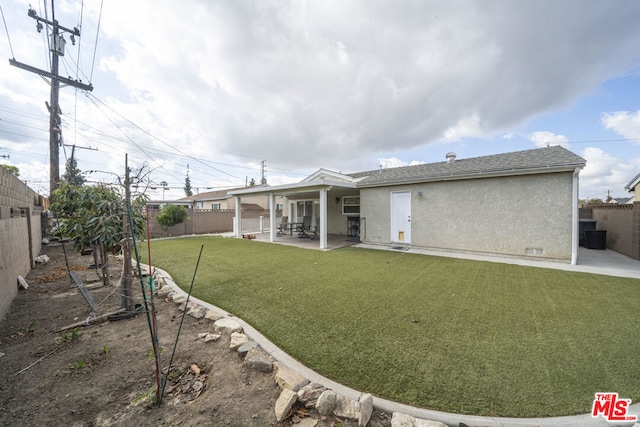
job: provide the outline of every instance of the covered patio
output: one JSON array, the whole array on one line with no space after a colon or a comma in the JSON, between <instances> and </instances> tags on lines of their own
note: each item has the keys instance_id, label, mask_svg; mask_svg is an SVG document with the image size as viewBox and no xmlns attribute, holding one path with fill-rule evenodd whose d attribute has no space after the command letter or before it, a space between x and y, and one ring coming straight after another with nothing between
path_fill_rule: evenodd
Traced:
<instances>
[{"instance_id":1,"label":"covered patio","mask_svg":"<svg viewBox=\"0 0 640 427\"><path fill-rule=\"evenodd\" d=\"M299 241L296 246L302 245L325 250L340 246L351 240L351 244L358 240L359 230L354 231L349 228L349 222L360 215L358 178L322 169L300 182L275 186L261 186L228 192L235 198L236 215L234 223L234 235L240 238L242 233L239 225L242 220L241 199L245 197L266 196L269 202L269 232L266 240L275 243L291 244L295 241ZM310 220L312 228L317 231L317 239L302 238L298 239L296 231L284 233L278 235L280 223L277 218L286 217L286 222L298 226L306 219ZM281 206L276 206L276 197L284 197L285 203ZM281 208L282 214L277 213Z\"/></svg>"}]
</instances>

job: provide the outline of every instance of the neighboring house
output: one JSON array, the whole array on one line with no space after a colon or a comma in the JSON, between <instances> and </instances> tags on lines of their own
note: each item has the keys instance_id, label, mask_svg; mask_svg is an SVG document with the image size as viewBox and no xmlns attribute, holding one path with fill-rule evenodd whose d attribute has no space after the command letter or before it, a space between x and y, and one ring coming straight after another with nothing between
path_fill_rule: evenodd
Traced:
<instances>
[{"instance_id":1,"label":"neighboring house","mask_svg":"<svg viewBox=\"0 0 640 427\"><path fill-rule=\"evenodd\" d=\"M633 197L608 197L605 203L616 204L629 204L633 203Z\"/></svg>"},{"instance_id":2,"label":"neighboring house","mask_svg":"<svg viewBox=\"0 0 640 427\"><path fill-rule=\"evenodd\" d=\"M234 197L228 194L231 191L243 190L257 187L252 187L244 187L206 192L178 199L181 202L191 202L194 209L228 210L227 209L233 210L236 209ZM269 209L268 200L265 196L256 196L243 199L241 208L244 210L265 210Z\"/></svg>"},{"instance_id":3,"label":"neighboring house","mask_svg":"<svg viewBox=\"0 0 640 427\"><path fill-rule=\"evenodd\" d=\"M639 173L625 186L625 190L632 194L632 195L631 199L626 203L633 203L637 200L640 200L640 198L635 197L636 195L636 189L640 190L638 186L640 183L640 173Z\"/></svg>"},{"instance_id":4,"label":"neighboring house","mask_svg":"<svg viewBox=\"0 0 640 427\"><path fill-rule=\"evenodd\" d=\"M312 224L319 226L320 248L327 248L327 234L341 234L352 238L354 233L363 243L406 246L518 256L525 256L577 262L578 242L578 176L587 161L560 146L465 159L456 159L453 153L447 154L447 161L442 162L345 174L322 169L298 183L278 186L235 190L229 192L239 204L248 197L262 196L286 198L283 215L287 215L290 222L300 222L304 216L312 216ZM272 213L270 240L275 241L277 224ZM236 211L236 224L242 215Z\"/></svg>"},{"instance_id":5,"label":"neighboring house","mask_svg":"<svg viewBox=\"0 0 640 427\"><path fill-rule=\"evenodd\" d=\"M186 208L192 208L192 204L190 203L181 203L177 201L165 200L150 200L146 202L146 206L150 209L154 210L158 210L163 208L168 205L172 205L183 206Z\"/></svg>"},{"instance_id":6,"label":"neighboring house","mask_svg":"<svg viewBox=\"0 0 640 427\"><path fill-rule=\"evenodd\" d=\"M241 187L237 188L213 191L196 194L171 201L150 201L146 204L153 208L160 209L168 204L179 205L192 209L209 210L232 210L236 209L235 202L233 196L228 195L229 191L241 190L255 187ZM243 210L265 210L269 209L267 197L262 196L243 198L242 207ZM280 204L282 204L282 200L279 200Z\"/></svg>"}]
</instances>

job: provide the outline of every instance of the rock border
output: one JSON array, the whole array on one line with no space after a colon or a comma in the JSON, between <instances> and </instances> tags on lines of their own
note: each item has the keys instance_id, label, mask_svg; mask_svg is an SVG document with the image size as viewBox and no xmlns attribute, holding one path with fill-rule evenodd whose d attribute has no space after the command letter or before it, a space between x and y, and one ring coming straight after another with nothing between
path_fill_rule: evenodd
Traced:
<instances>
[{"instance_id":1,"label":"rock border","mask_svg":"<svg viewBox=\"0 0 640 427\"><path fill-rule=\"evenodd\" d=\"M373 398L370 394L362 394L357 401L342 395L317 383L312 383L301 374L276 360L255 341L246 334L240 322L215 307L207 307L198 300L190 298L188 303L184 293L167 273L154 267L154 280L156 284L156 295L179 305L178 309L197 319L205 319L213 322L215 333L204 332L198 334L196 339L206 342L217 342L223 334L231 336L230 348L245 356L243 363L247 368L267 373L273 372L274 380L282 390L275 404L275 416L278 423L288 418L294 403L299 402L306 408L314 408L322 415L333 415L340 418L357 421L359 427L367 427L374 409ZM148 267L144 265L143 273L148 274Z\"/></svg>"}]
</instances>

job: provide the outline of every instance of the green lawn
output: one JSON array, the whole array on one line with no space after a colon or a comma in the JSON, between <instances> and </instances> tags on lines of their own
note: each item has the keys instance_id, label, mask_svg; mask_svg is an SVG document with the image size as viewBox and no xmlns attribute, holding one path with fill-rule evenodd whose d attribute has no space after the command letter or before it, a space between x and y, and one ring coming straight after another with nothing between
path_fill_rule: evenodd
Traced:
<instances>
[{"instance_id":1,"label":"green lawn","mask_svg":"<svg viewBox=\"0 0 640 427\"><path fill-rule=\"evenodd\" d=\"M253 241L215 237L198 237L151 242L153 263L168 272L183 289L189 288L201 245L204 249L192 295L218 306L249 322L278 346L320 374L361 391L414 406L465 414L528 417L565 415L590 412L595 392L618 392L622 398L640 399L640 363L640 280L636 280L511 265L353 248L322 252Z\"/></svg>"}]
</instances>

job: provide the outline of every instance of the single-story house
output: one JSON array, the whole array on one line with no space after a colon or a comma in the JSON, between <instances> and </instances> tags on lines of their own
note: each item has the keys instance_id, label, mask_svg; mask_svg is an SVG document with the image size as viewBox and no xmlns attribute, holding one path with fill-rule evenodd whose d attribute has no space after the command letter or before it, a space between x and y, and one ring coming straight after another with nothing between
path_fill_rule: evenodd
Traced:
<instances>
[{"instance_id":1,"label":"single-story house","mask_svg":"<svg viewBox=\"0 0 640 427\"><path fill-rule=\"evenodd\" d=\"M159 209L169 204L183 206L190 209L211 210L232 210L236 208L233 196L227 194L231 191L256 188L260 187L251 186L253 187L243 187L220 190L198 193L175 200L169 201L150 201L146 204L153 208ZM244 197L242 203L242 209L247 210L266 210L268 207L265 197ZM276 206L277 209L282 209L282 200L278 199L276 203L280 202L280 206Z\"/></svg>"},{"instance_id":2,"label":"single-story house","mask_svg":"<svg viewBox=\"0 0 640 427\"><path fill-rule=\"evenodd\" d=\"M605 201L605 203L614 204L632 204L634 199L633 197L611 197L609 195Z\"/></svg>"},{"instance_id":3,"label":"single-story house","mask_svg":"<svg viewBox=\"0 0 640 427\"><path fill-rule=\"evenodd\" d=\"M277 226L274 208L276 196L285 198L283 214L292 222L302 222L302 217L311 216L313 225L319 226L319 247L327 249L327 234L340 234L371 244L409 246L457 251L466 251L577 262L578 244L578 194L579 172L587 164L584 159L559 145L543 148L457 160L454 153L447 154L446 161L440 162L346 174L321 169L298 183L268 187L251 188L229 191L238 206L245 197L266 196L270 201L270 240L275 242ZM236 224L240 224L241 212L236 210Z\"/></svg>"},{"instance_id":4,"label":"single-story house","mask_svg":"<svg viewBox=\"0 0 640 427\"><path fill-rule=\"evenodd\" d=\"M169 200L157 200L151 199L146 202L146 206L152 210L158 210L163 208L168 205L182 206L188 209L192 209L192 203L175 201Z\"/></svg>"}]
</instances>

